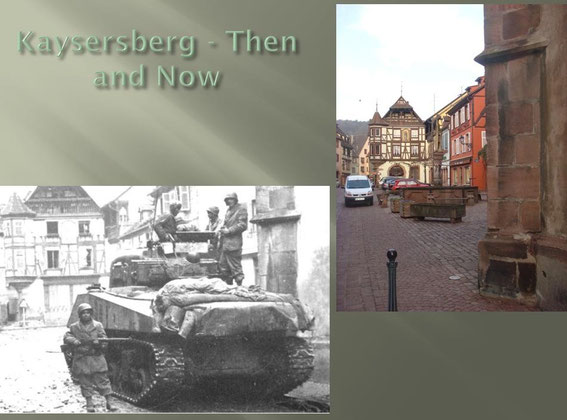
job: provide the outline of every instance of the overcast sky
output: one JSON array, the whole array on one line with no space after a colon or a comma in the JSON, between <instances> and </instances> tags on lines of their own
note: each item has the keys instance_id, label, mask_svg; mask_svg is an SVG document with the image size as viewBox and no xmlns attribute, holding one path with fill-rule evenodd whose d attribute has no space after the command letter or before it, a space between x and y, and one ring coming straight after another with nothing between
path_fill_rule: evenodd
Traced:
<instances>
[{"instance_id":1,"label":"overcast sky","mask_svg":"<svg viewBox=\"0 0 567 420\"><path fill-rule=\"evenodd\" d=\"M403 95L420 117L424 120L456 97L468 86L475 85L475 79L484 74L484 68L473 60L484 48L483 5L337 5L337 119L350 119L366 121L372 118L378 101L379 112L383 116L399 97L403 82Z\"/></svg>"}]
</instances>

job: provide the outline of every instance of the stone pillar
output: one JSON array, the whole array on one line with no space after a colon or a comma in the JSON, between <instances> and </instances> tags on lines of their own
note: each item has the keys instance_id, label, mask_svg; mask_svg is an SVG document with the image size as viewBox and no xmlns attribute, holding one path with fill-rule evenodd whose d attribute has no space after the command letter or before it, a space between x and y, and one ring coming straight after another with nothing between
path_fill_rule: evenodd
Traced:
<instances>
[{"instance_id":1,"label":"stone pillar","mask_svg":"<svg viewBox=\"0 0 567 420\"><path fill-rule=\"evenodd\" d=\"M249 221L258 225L258 273L260 281L260 286L271 292L292 294L297 297L297 224L300 218L300 213L295 208L294 187L266 187L256 187L256 215Z\"/></svg>"},{"instance_id":2,"label":"stone pillar","mask_svg":"<svg viewBox=\"0 0 567 420\"><path fill-rule=\"evenodd\" d=\"M442 178L441 167L444 154L444 152L442 151L434 151L432 155L433 165L433 176L432 185L435 186L442 186Z\"/></svg>"},{"instance_id":3,"label":"stone pillar","mask_svg":"<svg viewBox=\"0 0 567 420\"><path fill-rule=\"evenodd\" d=\"M485 50L476 59L485 66L486 77L488 233L479 244L479 285L481 293L509 297L531 303L538 303L543 307L554 307L560 291L545 292L550 282L563 291L563 296L567 295L567 242L567 219L564 212L567 207L567 168L563 163L567 157L567 128L565 110L567 34L565 23L567 16L567 7L562 5L485 5ZM555 264L563 259L563 268L556 269L553 282L540 265L542 244L550 244L549 235L555 240ZM563 299L563 309L567 309L567 300ZM556 188L557 182L564 187Z\"/></svg>"}]
</instances>

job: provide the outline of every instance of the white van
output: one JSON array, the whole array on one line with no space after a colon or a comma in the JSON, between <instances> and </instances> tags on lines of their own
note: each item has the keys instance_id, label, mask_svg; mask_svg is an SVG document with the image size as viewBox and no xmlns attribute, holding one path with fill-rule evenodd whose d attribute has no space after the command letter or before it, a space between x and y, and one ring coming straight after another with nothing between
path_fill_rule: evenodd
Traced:
<instances>
[{"instance_id":1,"label":"white van","mask_svg":"<svg viewBox=\"0 0 567 420\"><path fill-rule=\"evenodd\" d=\"M352 203L366 203L369 205L373 205L373 193L372 186L368 177L361 175L351 175L346 178L344 190L345 204L348 207Z\"/></svg>"}]
</instances>

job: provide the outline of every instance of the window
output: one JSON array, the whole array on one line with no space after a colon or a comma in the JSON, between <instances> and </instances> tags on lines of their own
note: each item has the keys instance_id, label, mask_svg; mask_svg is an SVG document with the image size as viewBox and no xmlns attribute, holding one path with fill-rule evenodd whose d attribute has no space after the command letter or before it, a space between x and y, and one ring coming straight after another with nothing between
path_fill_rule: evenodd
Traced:
<instances>
[{"instance_id":1,"label":"window","mask_svg":"<svg viewBox=\"0 0 567 420\"><path fill-rule=\"evenodd\" d=\"M20 251L16 251L15 258L15 269L18 271L24 271L25 265L24 259L25 260L23 251L19 250Z\"/></svg>"},{"instance_id":2,"label":"window","mask_svg":"<svg viewBox=\"0 0 567 420\"><path fill-rule=\"evenodd\" d=\"M470 120L470 107L468 103L466 106L466 119L467 121Z\"/></svg>"},{"instance_id":3,"label":"window","mask_svg":"<svg viewBox=\"0 0 567 420\"><path fill-rule=\"evenodd\" d=\"M8 220L4 222L4 226L3 228L6 236L10 237L11 235L11 222Z\"/></svg>"},{"instance_id":4,"label":"window","mask_svg":"<svg viewBox=\"0 0 567 420\"><path fill-rule=\"evenodd\" d=\"M85 236L90 235L90 222L88 221L79 221L79 235L81 236Z\"/></svg>"},{"instance_id":5,"label":"window","mask_svg":"<svg viewBox=\"0 0 567 420\"><path fill-rule=\"evenodd\" d=\"M165 214L169 213L170 198L170 194L168 193L163 193L162 196L162 213Z\"/></svg>"},{"instance_id":6,"label":"window","mask_svg":"<svg viewBox=\"0 0 567 420\"><path fill-rule=\"evenodd\" d=\"M93 252L92 248L80 248L80 267L85 268L92 268L93 266Z\"/></svg>"},{"instance_id":7,"label":"window","mask_svg":"<svg viewBox=\"0 0 567 420\"><path fill-rule=\"evenodd\" d=\"M472 144L470 140L470 133L466 133L466 136L465 143L467 147L467 151L471 151L472 149Z\"/></svg>"},{"instance_id":8,"label":"window","mask_svg":"<svg viewBox=\"0 0 567 420\"><path fill-rule=\"evenodd\" d=\"M49 222L46 222L47 226L47 236L59 236L58 227L58 222L51 221L47 221Z\"/></svg>"},{"instance_id":9,"label":"window","mask_svg":"<svg viewBox=\"0 0 567 420\"><path fill-rule=\"evenodd\" d=\"M375 135L377 136L381 136L381 128L376 128L375 131Z\"/></svg>"},{"instance_id":10,"label":"window","mask_svg":"<svg viewBox=\"0 0 567 420\"><path fill-rule=\"evenodd\" d=\"M442 134L442 146L443 150L448 150L449 142L449 133L446 131L445 130Z\"/></svg>"},{"instance_id":11,"label":"window","mask_svg":"<svg viewBox=\"0 0 567 420\"><path fill-rule=\"evenodd\" d=\"M394 129L393 132L393 136L395 140L400 140L401 134L401 130L399 129Z\"/></svg>"},{"instance_id":12,"label":"window","mask_svg":"<svg viewBox=\"0 0 567 420\"><path fill-rule=\"evenodd\" d=\"M360 168L362 174L363 173L365 172L365 168L363 167Z\"/></svg>"},{"instance_id":13,"label":"window","mask_svg":"<svg viewBox=\"0 0 567 420\"><path fill-rule=\"evenodd\" d=\"M51 251L47 251L48 268L50 269L54 269L59 268L59 251L55 250Z\"/></svg>"},{"instance_id":14,"label":"window","mask_svg":"<svg viewBox=\"0 0 567 420\"><path fill-rule=\"evenodd\" d=\"M416 129L412 129L411 132L411 136L412 140L417 140L418 138L418 130Z\"/></svg>"},{"instance_id":15,"label":"window","mask_svg":"<svg viewBox=\"0 0 567 420\"><path fill-rule=\"evenodd\" d=\"M362 164L366 163L364 161L364 157L359 158L361 159L361 164Z\"/></svg>"},{"instance_id":16,"label":"window","mask_svg":"<svg viewBox=\"0 0 567 420\"><path fill-rule=\"evenodd\" d=\"M401 149L399 145L394 145L393 148L393 156L395 157L399 157Z\"/></svg>"},{"instance_id":17,"label":"window","mask_svg":"<svg viewBox=\"0 0 567 420\"><path fill-rule=\"evenodd\" d=\"M187 186L184 186L180 187L180 199L182 206L182 208L186 210L190 208L189 191L189 187Z\"/></svg>"},{"instance_id":18,"label":"window","mask_svg":"<svg viewBox=\"0 0 567 420\"><path fill-rule=\"evenodd\" d=\"M411 156L414 157L418 157L419 155L419 146L417 145L412 145L411 148Z\"/></svg>"},{"instance_id":19,"label":"window","mask_svg":"<svg viewBox=\"0 0 567 420\"><path fill-rule=\"evenodd\" d=\"M23 236L23 231L22 226L23 228L23 222L20 220L14 220L14 236Z\"/></svg>"},{"instance_id":20,"label":"window","mask_svg":"<svg viewBox=\"0 0 567 420\"><path fill-rule=\"evenodd\" d=\"M482 147L483 147L487 144L486 135L486 131L482 131L481 133L482 141Z\"/></svg>"},{"instance_id":21,"label":"window","mask_svg":"<svg viewBox=\"0 0 567 420\"><path fill-rule=\"evenodd\" d=\"M364 149L364 154L367 155L367 149Z\"/></svg>"},{"instance_id":22,"label":"window","mask_svg":"<svg viewBox=\"0 0 567 420\"><path fill-rule=\"evenodd\" d=\"M126 208L124 206L120 208L119 213L119 224L123 224L128 223L128 212Z\"/></svg>"},{"instance_id":23,"label":"window","mask_svg":"<svg viewBox=\"0 0 567 420\"><path fill-rule=\"evenodd\" d=\"M339 155L337 152L336 157L336 161L339 162Z\"/></svg>"}]
</instances>

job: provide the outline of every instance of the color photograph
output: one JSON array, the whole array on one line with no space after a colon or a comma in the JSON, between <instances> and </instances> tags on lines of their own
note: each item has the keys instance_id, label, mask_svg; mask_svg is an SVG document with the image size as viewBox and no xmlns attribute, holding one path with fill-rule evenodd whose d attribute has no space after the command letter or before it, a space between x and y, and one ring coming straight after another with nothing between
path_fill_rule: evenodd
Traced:
<instances>
[{"instance_id":1,"label":"color photograph","mask_svg":"<svg viewBox=\"0 0 567 420\"><path fill-rule=\"evenodd\" d=\"M554 30L567 15L566 5L337 5L337 113L336 120L337 306L338 311L566 311L567 269L565 161L564 132L556 127L565 121L560 104L564 103L565 55L558 52L564 42L564 32Z\"/></svg>"}]
</instances>

